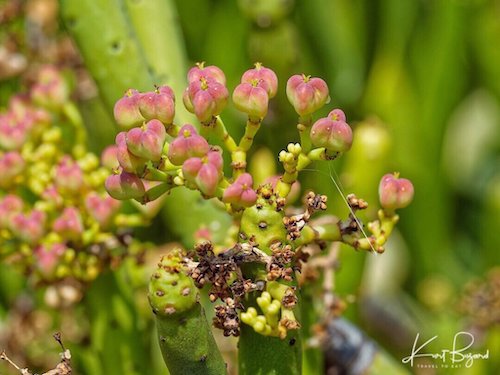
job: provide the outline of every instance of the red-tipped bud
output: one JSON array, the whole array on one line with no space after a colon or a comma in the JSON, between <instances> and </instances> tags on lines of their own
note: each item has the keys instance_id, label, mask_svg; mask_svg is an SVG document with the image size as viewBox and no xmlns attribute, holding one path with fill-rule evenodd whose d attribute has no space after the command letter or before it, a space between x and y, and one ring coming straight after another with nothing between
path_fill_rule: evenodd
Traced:
<instances>
[{"instance_id":1,"label":"red-tipped bud","mask_svg":"<svg viewBox=\"0 0 500 375\"><path fill-rule=\"evenodd\" d=\"M222 177L222 170L223 162L221 154L217 151L211 151L203 158L194 157L185 161L182 168L183 174L186 180L196 185L203 194L207 196L214 196L219 182Z\"/></svg>"},{"instance_id":2,"label":"red-tipped bud","mask_svg":"<svg viewBox=\"0 0 500 375\"><path fill-rule=\"evenodd\" d=\"M120 98L115 104L114 109L114 117L119 126L123 127L127 129L136 126L141 125L145 120L139 109L139 101L141 94L136 90L130 89L125 93L124 97Z\"/></svg>"},{"instance_id":3,"label":"red-tipped bud","mask_svg":"<svg viewBox=\"0 0 500 375\"><path fill-rule=\"evenodd\" d=\"M109 196L101 196L94 192L90 192L87 196L85 200L85 206L88 212L99 224L102 228L106 228L111 224L113 216L117 213L121 205L119 201L116 200Z\"/></svg>"},{"instance_id":4,"label":"red-tipped bud","mask_svg":"<svg viewBox=\"0 0 500 375\"><path fill-rule=\"evenodd\" d=\"M83 232L84 228L83 227L82 219L80 213L78 209L74 207L67 207L59 217L54 220L53 226L53 230L66 238L73 240L77 240Z\"/></svg>"},{"instance_id":5,"label":"red-tipped bud","mask_svg":"<svg viewBox=\"0 0 500 375\"><path fill-rule=\"evenodd\" d=\"M263 87L256 86L257 81L254 81L254 85L250 83L240 83L235 89L232 97L235 107L240 111L248 114L249 117L261 119L266 116L268 109L269 95Z\"/></svg>"},{"instance_id":6,"label":"red-tipped bud","mask_svg":"<svg viewBox=\"0 0 500 375\"><path fill-rule=\"evenodd\" d=\"M223 195L223 202L229 203L245 207L249 207L256 203L257 198L257 194L253 189L253 181L252 176L248 173L244 173L237 178L235 182L225 189Z\"/></svg>"},{"instance_id":7,"label":"red-tipped bud","mask_svg":"<svg viewBox=\"0 0 500 375\"><path fill-rule=\"evenodd\" d=\"M141 158L153 161L158 161L161 159L163 147L166 139L166 131L164 126L158 119L153 119L140 128L133 128L126 133L126 143L129 151L134 155Z\"/></svg>"},{"instance_id":8,"label":"red-tipped bud","mask_svg":"<svg viewBox=\"0 0 500 375\"><path fill-rule=\"evenodd\" d=\"M63 105L69 99L70 90L66 81L59 71L54 67L50 66L46 66L40 69L37 81L32 87L30 91L31 97L35 103L44 107L53 108L57 108Z\"/></svg>"},{"instance_id":9,"label":"red-tipped bud","mask_svg":"<svg viewBox=\"0 0 500 375\"><path fill-rule=\"evenodd\" d=\"M175 114L175 96L173 90L168 86L162 86L151 92L142 93L139 98L139 110L143 117L147 120L157 119L158 120L165 124L172 124Z\"/></svg>"},{"instance_id":10,"label":"red-tipped bud","mask_svg":"<svg viewBox=\"0 0 500 375\"><path fill-rule=\"evenodd\" d=\"M124 171L131 173L141 172L144 168L145 163L147 160L134 155L129 150L127 144L127 132L121 132L117 134L115 139L117 147L117 158L118 162Z\"/></svg>"},{"instance_id":11,"label":"red-tipped bud","mask_svg":"<svg viewBox=\"0 0 500 375\"><path fill-rule=\"evenodd\" d=\"M105 167L111 170L118 168L119 165L117 156L118 152L118 147L115 145L110 145L105 148L101 154L101 164Z\"/></svg>"},{"instance_id":12,"label":"red-tipped bud","mask_svg":"<svg viewBox=\"0 0 500 375\"><path fill-rule=\"evenodd\" d=\"M288 99L293 106L296 112L301 116L305 116L311 114L321 108L329 99L329 92L328 87L324 80L303 75L294 75L288 79L286 90Z\"/></svg>"},{"instance_id":13,"label":"red-tipped bud","mask_svg":"<svg viewBox=\"0 0 500 375\"><path fill-rule=\"evenodd\" d=\"M278 79L276 74L270 69L265 67L260 63L256 63L254 68L246 71L243 75L241 79L241 83L249 83L255 86L261 87L265 89L269 97L272 98L276 95L278 86ZM253 83L256 82L256 84Z\"/></svg>"},{"instance_id":14,"label":"red-tipped bud","mask_svg":"<svg viewBox=\"0 0 500 375\"><path fill-rule=\"evenodd\" d=\"M16 195L10 194L4 197L0 201L0 228L7 228L11 220L12 216L21 212L22 212L24 205L22 199Z\"/></svg>"},{"instance_id":15,"label":"red-tipped bud","mask_svg":"<svg viewBox=\"0 0 500 375\"><path fill-rule=\"evenodd\" d=\"M36 247L34 251L34 255L36 260L36 264L42 273L47 275L53 272L61 256L63 255L67 248L64 244L57 243L50 245L41 245Z\"/></svg>"},{"instance_id":16,"label":"red-tipped bud","mask_svg":"<svg viewBox=\"0 0 500 375\"><path fill-rule=\"evenodd\" d=\"M328 117L317 120L312 126L310 134L312 144L316 147L325 147L328 152L346 152L351 148L353 137L352 131L349 125L345 121L346 118L344 113L340 109L336 109L331 111Z\"/></svg>"},{"instance_id":17,"label":"red-tipped bud","mask_svg":"<svg viewBox=\"0 0 500 375\"><path fill-rule=\"evenodd\" d=\"M37 210L33 210L31 213L26 215L21 213L17 214L12 217L11 225L11 229L15 236L21 240L30 244L34 244L40 239L42 238L45 233L45 229L44 229L46 217L45 213L41 211Z\"/></svg>"},{"instance_id":18,"label":"red-tipped bud","mask_svg":"<svg viewBox=\"0 0 500 375\"><path fill-rule=\"evenodd\" d=\"M0 147L6 150L16 150L20 149L27 140L30 134L31 122L27 121L16 122L12 114L7 113L5 114L0 114Z\"/></svg>"},{"instance_id":19,"label":"red-tipped bud","mask_svg":"<svg viewBox=\"0 0 500 375\"><path fill-rule=\"evenodd\" d=\"M216 66L210 66L204 67L204 62L199 63L195 66L190 69L187 75L188 83L197 82L202 78L207 79L212 79L224 86L226 85L226 79L224 74L222 70Z\"/></svg>"},{"instance_id":20,"label":"red-tipped bud","mask_svg":"<svg viewBox=\"0 0 500 375\"><path fill-rule=\"evenodd\" d=\"M56 186L60 192L69 193L73 193L77 192L81 190L84 182L83 177L83 173L81 169L76 162L75 162L68 156L64 156L61 160L59 164L56 168L55 175L55 182Z\"/></svg>"},{"instance_id":21,"label":"red-tipped bud","mask_svg":"<svg viewBox=\"0 0 500 375\"><path fill-rule=\"evenodd\" d=\"M414 187L410 180L403 178L398 178L398 174L387 174L382 177L379 186L379 197L381 205L384 209L393 210L406 207L410 204L413 199L414 193Z\"/></svg>"},{"instance_id":22,"label":"red-tipped bud","mask_svg":"<svg viewBox=\"0 0 500 375\"><path fill-rule=\"evenodd\" d=\"M22 156L18 152L12 151L13 152L8 152L0 156L0 187L6 187L10 185L15 181L12 180L22 173L25 167L25 162Z\"/></svg>"},{"instance_id":23,"label":"red-tipped bud","mask_svg":"<svg viewBox=\"0 0 500 375\"><path fill-rule=\"evenodd\" d=\"M211 121L213 117L219 115L226 105L229 94L227 89L225 86L214 79L209 77L207 78L201 77L200 80L191 82L183 96L183 101L187 110L195 114L199 121L203 123L206 123Z\"/></svg>"},{"instance_id":24,"label":"red-tipped bud","mask_svg":"<svg viewBox=\"0 0 500 375\"><path fill-rule=\"evenodd\" d=\"M196 129L191 124L186 124L180 129L177 137L172 142L169 147L168 153L168 157L171 162L176 165L181 165L188 159L194 157L202 157L208 153L210 147L207 141L197 133Z\"/></svg>"},{"instance_id":25,"label":"red-tipped bud","mask_svg":"<svg viewBox=\"0 0 500 375\"><path fill-rule=\"evenodd\" d=\"M145 187L143 182L140 178L135 175L125 172L123 172L120 174L109 175L105 182L105 187L110 196L118 200L136 199L138 200L144 196L145 192Z\"/></svg>"}]
</instances>

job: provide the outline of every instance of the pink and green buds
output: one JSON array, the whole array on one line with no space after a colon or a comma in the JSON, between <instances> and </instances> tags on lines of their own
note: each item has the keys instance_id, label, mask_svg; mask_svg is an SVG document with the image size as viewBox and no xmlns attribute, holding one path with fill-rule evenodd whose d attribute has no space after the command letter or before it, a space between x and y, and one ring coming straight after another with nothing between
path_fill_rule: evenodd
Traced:
<instances>
[{"instance_id":1,"label":"pink and green buds","mask_svg":"<svg viewBox=\"0 0 500 375\"><path fill-rule=\"evenodd\" d=\"M257 194L253 189L253 181L252 177L249 173L245 173L237 177L235 182L225 189L223 195L223 202L230 203L238 206L249 207L256 203L257 198Z\"/></svg>"},{"instance_id":2,"label":"pink and green buds","mask_svg":"<svg viewBox=\"0 0 500 375\"><path fill-rule=\"evenodd\" d=\"M172 124L175 114L175 96L173 90L168 86L160 86L154 91L140 94L138 102L141 115L147 120L157 119L158 120L165 124Z\"/></svg>"},{"instance_id":3,"label":"pink and green buds","mask_svg":"<svg viewBox=\"0 0 500 375\"><path fill-rule=\"evenodd\" d=\"M116 214L120 207L120 204L121 203L109 196L102 196L94 192L90 192L87 196L85 200L85 206L87 211L99 224L102 228L106 228L111 224L113 216Z\"/></svg>"},{"instance_id":4,"label":"pink and green buds","mask_svg":"<svg viewBox=\"0 0 500 375\"><path fill-rule=\"evenodd\" d=\"M190 124L186 124L180 128L178 135L169 146L168 155L169 160L175 165L181 165L188 159L194 157L202 157L208 153L209 149L209 144L203 137L199 135L194 127Z\"/></svg>"},{"instance_id":5,"label":"pink and green buds","mask_svg":"<svg viewBox=\"0 0 500 375\"><path fill-rule=\"evenodd\" d=\"M241 83L249 83L255 86L261 87L265 89L269 97L269 98L273 98L276 94L278 87L278 79L276 73L270 69L265 67L260 63L255 63L255 68L247 70L242 76Z\"/></svg>"},{"instance_id":6,"label":"pink and green buds","mask_svg":"<svg viewBox=\"0 0 500 375\"><path fill-rule=\"evenodd\" d=\"M17 195L9 194L0 199L0 228L3 229L7 228L10 223L12 216L21 212L22 212L24 204L21 198L20 199Z\"/></svg>"},{"instance_id":7,"label":"pink and green buds","mask_svg":"<svg viewBox=\"0 0 500 375\"><path fill-rule=\"evenodd\" d=\"M379 197L381 205L384 209L392 211L396 209L403 208L409 205L413 199L414 195L414 187L410 180L403 178L398 178L400 174L397 173L393 174L387 174L382 177L379 186Z\"/></svg>"},{"instance_id":8,"label":"pink and green buds","mask_svg":"<svg viewBox=\"0 0 500 375\"><path fill-rule=\"evenodd\" d=\"M266 116L268 109L269 96L264 88L258 86L258 80L251 83L241 83L234 90L232 98L236 109L247 114L251 118L261 119Z\"/></svg>"},{"instance_id":9,"label":"pink and green buds","mask_svg":"<svg viewBox=\"0 0 500 375\"><path fill-rule=\"evenodd\" d=\"M70 91L68 84L59 70L52 66L46 66L40 69L37 81L31 89L31 99L37 104L49 108L60 108L69 98Z\"/></svg>"},{"instance_id":10,"label":"pink and green buds","mask_svg":"<svg viewBox=\"0 0 500 375\"><path fill-rule=\"evenodd\" d=\"M324 80L317 78L304 75L294 75L288 79L286 90L288 99L293 106L296 112L301 116L306 116L311 114L321 108L329 99L329 92L328 87Z\"/></svg>"},{"instance_id":11,"label":"pink and green buds","mask_svg":"<svg viewBox=\"0 0 500 375\"><path fill-rule=\"evenodd\" d=\"M199 121L203 123L208 123L216 116L220 114L226 105L229 94L227 89L224 84L209 76L208 77L200 76L200 78L189 83L189 85L183 95L183 101L187 110L195 114Z\"/></svg>"},{"instance_id":12,"label":"pink and green buds","mask_svg":"<svg viewBox=\"0 0 500 375\"><path fill-rule=\"evenodd\" d=\"M226 84L226 79L224 74L222 70L216 66L210 66L204 67L204 62L200 62L202 63L197 63L195 67L192 67L189 71L187 75L188 83L190 84L194 82L199 82L201 78L208 79L208 78L212 79L221 84L224 85Z\"/></svg>"},{"instance_id":13,"label":"pink and green buds","mask_svg":"<svg viewBox=\"0 0 500 375\"><path fill-rule=\"evenodd\" d=\"M201 158L197 157L193 157L187 160L183 164L182 171L185 179L189 182L195 184L202 193L207 196L214 196L216 192L218 184L223 175L222 171L223 161L221 154L217 151L209 151L207 155Z\"/></svg>"},{"instance_id":14,"label":"pink and green buds","mask_svg":"<svg viewBox=\"0 0 500 375\"><path fill-rule=\"evenodd\" d=\"M15 178L22 173L25 167L25 162L21 155L15 151L11 151L13 152L8 152L0 156L0 187L4 188L7 187L13 183Z\"/></svg>"},{"instance_id":15,"label":"pink and green buds","mask_svg":"<svg viewBox=\"0 0 500 375\"><path fill-rule=\"evenodd\" d=\"M35 248L34 254L38 268L43 272L41 273L50 274L54 270L59 261L59 259L64 253L67 249L64 244L56 243L48 246L44 245L40 245Z\"/></svg>"},{"instance_id":16,"label":"pink and green buds","mask_svg":"<svg viewBox=\"0 0 500 375\"><path fill-rule=\"evenodd\" d=\"M54 231L69 239L76 240L80 237L84 230L82 220L80 213L78 209L74 207L67 207L59 217L54 220L53 227Z\"/></svg>"},{"instance_id":17,"label":"pink and green buds","mask_svg":"<svg viewBox=\"0 0 500 375\"><path fill-rule=\"evenodd\" d=\"M55 173L55 183L57 188L60 192L69 193L75 193L81 190L84 182L83 173L81 169L76 162L72 160L70 156L64 156L57 167Z\"/></svg>"},{"instance_id":18,"label":"pink and green buds","mask_svg":"<svg viewBox=\"0 0 500 375\"><path fill-rule=\"evenodd\" d=\"M121 174L116 174L108 176L105 182L105 187L110 196L118 200L122 200L133 199L140 200L145 194L145 187L143 182L140 178L133 174L122 171Z\"/></svg>"},{"instance_id":19,"label":"pink and green buds","mask_svg":"<svg viewBox=\"0 0 500 375\"><path fill-rule=\"evenodd\" d=\"M116 135L115 141L117 146L117 151L116 156L119 164L123 169L125 171L131 173L135 173L142 170L144 167L146 160L135 155L130 152L127 145L127 132L121 132Z\"/></svg>"},{"instance_id":20,"label":"pink and green buds","mask_svg":"<svg viewBox=\"0 0 500 375\"><path fill-rule=\"evenodd\" d=\"M344 112L339 109L335 109L329 113L328 117L317 120L312 126L310 134L312 144L316 147L324 147L329 153L346 152L351 148L353 137L352 131L350 127L346 122L346 118Z\"/></svg>"},{"instance_id":21,"label":"pink and green buds","mask_svg":"<svg viewBox=\"0 0 500 375\"><path fill-rule=\"evenodd\" d=\"M139 101L142 95L136 90L130 89L126 91L125 95L116 102L114 108L114 117L119 126L127 129L136 126L141 125L145 119L141 113L139 109Z\"/></svg>"},{"instance_id":22,"label":"pink and green buds","mask_svg":"<svg viewBox=\"0 0 500 375\"><path fill-rule=\"evenodd\" d=\"M111 170L115 169L119 167L118 158L117 160L118 147L115 145L110 145L105 148L101 154L101 158L100 159L103 166Z\"/></svg>"},{"instance_id":23,"label":"pink and green buds","mask_svg":"<svg viewBox=\"0 0 500 375\"><path fill-rule=\"evenodd\" d=\"M163 147L166 139L166 131L164 125L157 119L151 120L141 127L131 129L126 134L126 144L130 152L137 157L157 162L161 159Z\"/></svg>"},{"instance_id":24,"label":"pink and green buds","mask_svg":"<svg viewBox=\"0 0 500 375\"><path fill-rule=\"evenodd\" d=\"M27 214L19 213L13 216L11 224L11 229L14 235L20 239L30 244L34 244L40 239L42 238L45 233L45 228L46 214L43 212L38 210L34 210Z\"/></svg>"}]
</instances>

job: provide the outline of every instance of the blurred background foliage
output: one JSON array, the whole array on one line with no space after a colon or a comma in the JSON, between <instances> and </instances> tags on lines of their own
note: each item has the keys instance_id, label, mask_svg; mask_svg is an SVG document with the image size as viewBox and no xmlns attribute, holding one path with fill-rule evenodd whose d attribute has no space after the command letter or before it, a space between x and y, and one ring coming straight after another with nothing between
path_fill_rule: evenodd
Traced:
<instances>
[{"instance_id":1,"label":"blurred background foliage","mask_svg":"<svg viewBox=\"0 0 500 375\"><path fill-rule=\"evenodd\" d=\"M148 38L165 35L166 44L158 54L158 67L153 67L151 82L165 81L182 89L188 67L201 60L224 69L230 90L235 87L242 72L258 61L275 70L281 80L280 89L256 142L276 153L288 142L298 140L292 108L287 102L284 87L289 75L302 72L324 78L329 85L332 101L319 115L326 115L331 108L343 108L355 132L353 150L332 165L303 173L302 190L313 189L329 196L331 213L346 216L347 210L333 180L339 182L343 194L354 192L375 206L365 216L375 215L378 181L383 173L397 171L413 181L416 193L414 203L402 212L399 229L382 257L343 249L335 279L336 292L350 304L345 315L364 329L397 359L409 354L417 331L424 337L440 336L430 346L437 350L451 346L455 333L467 329L476 335L475 351L491 350L489 361L477 361L472 368L453 370L453 374L493 374L500 369L500 298L498 294L500 253L500 4L498 0L177 0L169 2L170 24L151 22ZM91 286L80 307L71 309L70 315L39 309L44 297L27 288L22 276L5 266L0 266L0 345L16 353L20 362L38 369L56 361L47 340L55 326L67 336L67 345L76 350L76 373L99 374L164 373L152 334L149 314L143 288L148 272L124 266L114 275L105 275ZM95 152L111 143L117 130L111 119L112 104L127 87L116 85L103 91L107 76L93 77L59 20L57 0L0 0L0 106L6 105L9 96L24 86L38 65L49 62L74 71L76 93ZM168 215L160 215L139 236L159 244L177 241L190 243ZM161 76L162 61L169 61L169 40L175 32L182 65L165 67L179 76ZM243 132L244 117L229 106L222 115L231 131L238 136ZM103 1L113 7L146 1ZM447 373L448 369L412 369L422 373ZM189 222L194 213L180 212L181 220ZM135 18L128 22L148 22L132 9ZM150 90L148 78L135 87ZM89 10L83 16L100 17ZM104 64L113 57L100 56ZM126 65L120 74L128 74Z\"/></svg>"}]
</instances>

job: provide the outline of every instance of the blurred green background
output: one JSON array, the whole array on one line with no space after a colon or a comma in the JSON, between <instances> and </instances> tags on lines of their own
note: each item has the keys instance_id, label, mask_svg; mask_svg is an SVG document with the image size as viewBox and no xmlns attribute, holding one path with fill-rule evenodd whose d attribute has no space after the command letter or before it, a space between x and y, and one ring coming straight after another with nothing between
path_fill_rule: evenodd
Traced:
<instances>
[{"instance_id":1,"label":"blurred green background","mask_svg":"<svg viewBox=\"0 0 500 375\"><path fill-rule=\"evenodd\" d=\"M355 193L376 208L378 181L384 173L396 171L413 181L416 193L413 204L400 212L401 222L384 255L378 256L342 249L339 269L336 273L336 292L350 303L345 315L365 330L398 360L410 352L417 332L427 338L439 335L428 350L450 348L455 333L466 330L475 333L475 352L491 351L489 360L477 360L471 368L412 368L415 373L492 374L500 372L500 299L499 295L500 231L500 1L494 0L190 0L165 3L172 15L168 24L150 20L152 30L145 37L166 41L155 60L158 64L137 87L165 81L182 89L188 67L201 60L224 69L230 90L236 86L242 73L258 60L277 72L281 87L256 142L278 152L290 141L297 141L296 118L283 90L290 74L305 73L324 78L330 87L331 101L316 118L334 108L343 108L355 133L353 150L331 165L303 173L302 189L312 188L330 197L330 212L344 216L348 212L331 178L340 182L344 193ZM58 2L49 0L0 0L0 15L0 105L4 106L9 95L22 87L27 72L39 63L52 62L76 71L77 96L96 152L112 142L116 130L111 119L111 105L126 88L126 77L139 74L124 67L113 90L104 88L107 76L92 77L93 67L86 56L93 51L83 51L83 60L71 45L58 15ZM77 357L78 374L161 373L153 337L140 335L152 325L143 301L139 301L141 281L133 292L119 274L111 283L103 277L90 288L84 309L71 312L92 328L90 335L77 336L83 349ZM11 311L19 308L19 293L34 295L3 266L0 275L0 349L12 333ZM165 216L160 215L142 236L159 243L183 240L183 233ZM22 342L31 350L20 357L36 366L46 362L38 359L46 348L32 342L46 342L51 332L42 330ZM230 107L222 114L231 131L238 136L244 132L244 118ZM104 15L92 13L82 0L83 17L93 18L102 30L115 24ZM10 73L6 67L14 55L24 60L22 67ZM112 7L145 3L149 0L123 1L103 1ZM121 327L115 338L106 325L111 321ZM172 63L164 69L177 76L161 75L162 61ZM99 283L107 284L108 298L99 292ZM7 6L19 7L14 17L8 17ZM62 318L50 314L53 326L60 326ZM89 36L95 52L99 51L98 41ZM364 218L372 218L376 210L369 211ZM104 56L102 66L114 59ZM130 364L124 364L120 358L129 358ZM115 339L127 344L115 346ZM105 304L106 312L98 311ZM33 304L43 304L35 298Z\"/></svg>"}]
</instances>

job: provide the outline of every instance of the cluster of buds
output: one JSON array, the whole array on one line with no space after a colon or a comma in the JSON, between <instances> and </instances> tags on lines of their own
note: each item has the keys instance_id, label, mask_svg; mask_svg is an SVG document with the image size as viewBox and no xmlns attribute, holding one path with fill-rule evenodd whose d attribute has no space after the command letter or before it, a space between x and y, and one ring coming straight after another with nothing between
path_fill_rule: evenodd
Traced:
<instances>
[{"instance_id":1,"label":"cluster of buds","mask_svg":"<svg viewBox=\"0 0 500 375\"><path fill-rule=\"evenodd\" d=\"M125 233L128 216L119 213L121 204L109 196L103 188L104 181L109 174L109 169L101 165L99 158L86 150L84 129L78 111L69 98L70 94L69 86L60 71L53 67L45 67L40 70L38 78L30 89L30 95L21 95L12 97L8 107L0 116L0 258L20 264L35 275L37 280L52 282L70 277L86 282L93 280L105 266L115 262L128 252L123 236L116 233ZM66 132L72 132L72 137L65 137ZM72 143L67 142L67 138L73 138Z\"/></svg>"},{"instance_id":2,"label":"cluster of buds","mask_svg":"<svg viewBox=\"0 0 500 375\"><path fill-rule=\"evenodd\" d=\"M204 199L215 198L235 220L225 243L211 243L212 237L206 228L200 228L197 235L199 241L195 251L188 253L184 260L185 269L200 289L208 284L211 302L219 300L224 304L216 306L215 326L224 330L225 335L239 335L239 322L251 325L259 333L284 338L288 330L300 327L293 314L296 301L297 274L306 258L300 247L316 243L322 249L326 241L341 241L357 248L380 251L398 218L394 210L405 206L411 201L413 194L410 181L384 178L380 188L382 208L379 220L367 225L372 233L368 238L355 214L355 210L366 208L364 201L351 199L348 203L351 213L347 220L319 224L310 219L312 214L326 209L326 196L308 193L303 213L286 212L287 206L297 194L299 173L313 162L332 160L351 148L353 133L342 110L334 109L324 118L313 120L313 114L331 100L329 90L325 80L305 75L293 75L286 83L286 94L298 116L299 143L289 143L278 155L284 171L278 176L259 176L258 180L247 171L247 154L264 118L270 110L269 102L278 92L278 78L273 71L259 63L244 73L232 93L233 106L247 117L243 136L237 142L227 130L220 115L230 100L224 72L217 67L199 63L187 73L187 87L182 96L184 107L197 118L199 125L175 123L175 93L167 86L157 87L155 91L142 93L131 89L115 104L114 113L117 123L126 129L116 136L114 174L107 178L105 186L111 196L119 200L133 199L143 204L158 198L174 188L183 187L199 191ZM209 136L218 138L218 146L208 143ZM224 160L231 163L224 169Z\"/></svg>"}]
</instances>

